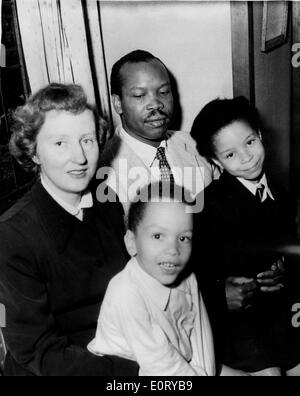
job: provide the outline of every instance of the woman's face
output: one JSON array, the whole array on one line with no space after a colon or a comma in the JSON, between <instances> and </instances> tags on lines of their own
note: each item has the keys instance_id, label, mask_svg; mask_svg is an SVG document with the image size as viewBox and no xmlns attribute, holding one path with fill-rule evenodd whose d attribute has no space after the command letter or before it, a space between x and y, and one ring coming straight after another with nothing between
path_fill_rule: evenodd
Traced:
<instances>
[{"instance_id":1,"label":"woman's face","mask_svg":"<svg viewBox=\"0 0 300 396\"><path fill-rule=\"evenodd\" d=\"M35 163L39 165L41 175L47 183L61 199L72 205L78 204L81 195L87 188L96 171L99 155L99 148L96 133L96 126L93 113L87 109L82 113L77 115L64 111L51 111L46 114L45 121L37 137L37 148L35 157L33 159Z\"/></svg>"}]
</instances>

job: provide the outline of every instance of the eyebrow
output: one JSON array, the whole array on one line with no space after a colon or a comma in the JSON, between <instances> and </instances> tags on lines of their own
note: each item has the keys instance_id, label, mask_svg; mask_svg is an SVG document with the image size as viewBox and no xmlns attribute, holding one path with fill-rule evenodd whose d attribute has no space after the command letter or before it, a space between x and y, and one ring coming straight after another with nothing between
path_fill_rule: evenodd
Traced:
<instances>
[{"instance_id":1,"label":"eyebrow","mask_svg":"<svg viewBox=\"0 0 300 396\"><path fill-rule=\"evenodd\" d=\"M147 87L138 86L134 86L130 88L130 91L137 90L145 90L146 88ZM167 86L170 87L171 87L171 83L169 82L164 82L166 83L161 84L158 89L160 89Z\"/></svg>"},{"instance_id":2,"label":"eyebrow","mask_svg":"<svg viewBox=\"0 0 300 396\"><path fill-rule=\"evenodd\" d=\"M49 137L50 140L53 140L65 138L71 138L75 135L69 134L63 134L63 133L61 134L50 136ZM95 135L96 131L95 130L90 132L85 132L80 135L79 137L82 138L88 136Z\"/></svg>"},{"instance_id":3,"label":"eyebrow","mask_svg":"<svg viewBox=\"0 0 300 396\"><path fill-rule=\"evenodd\" d=\"M160 230L161 231L168 231L168 229L162 226L153 224L148 226L147 225L146 229L156 228ZM187 232L193 233L193 229L187 229L182 231L180 231L184 233Z\"/></svg>"}]
</instances>

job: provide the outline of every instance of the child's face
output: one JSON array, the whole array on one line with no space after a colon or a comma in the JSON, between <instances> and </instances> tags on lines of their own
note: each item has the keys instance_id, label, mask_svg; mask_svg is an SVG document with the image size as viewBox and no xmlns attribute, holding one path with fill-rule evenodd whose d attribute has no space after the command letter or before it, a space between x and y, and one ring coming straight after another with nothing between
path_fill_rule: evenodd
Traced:
<instances>
[{"instance_id":1,"label":"child's face","mask_svg":"<svg viewBox=\"0 0 300 396\"><path fill-rule=\"evenodd\" d=\"M170 202L160 202L156 203L148 203L143 217L135 233L128 231L125 240L128 251L131 256L136 256L139 263L144 271L164 285L169 286L173 284L184 269L190 258L192 249L193 223L193 219L192 214L186 212L186 205L182 203Z\"/></svg>"},{"instance_id":2,"label":"child's face","mask_svg":"<svg viewBox=\"0 0 300 396\"><path fill-rule=\"evenodd\" d=\"M231 124L223 128L214 138L215 156L216 156L215 160L216 164L224 168L227 172L236 177L240 177L250 181L255 181L260 178L263 172L263 167L265 156L265 151L259 135L244 122L240 121L236 121Z\"/></svg>"}]
</instances>

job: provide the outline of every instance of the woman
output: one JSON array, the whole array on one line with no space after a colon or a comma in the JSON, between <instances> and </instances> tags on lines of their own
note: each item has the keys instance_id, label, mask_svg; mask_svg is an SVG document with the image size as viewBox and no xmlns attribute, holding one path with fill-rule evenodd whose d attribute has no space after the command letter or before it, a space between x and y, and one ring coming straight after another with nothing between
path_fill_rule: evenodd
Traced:
<instances>
[{"instance_id":1,"label":"woman","mask_svg":"<svg viewBox=\"0 0 300 396\"><path fill-rule=\"evenodd\" d=\"M95 174L99 157L99 143L102 132L99 128L99 120L93 108L89 105L81 86L53 84L40 91L15 113L11 147L11 152L22 166L37 173L38 181L30 192L0 219L0 301L5 305L7 314L7 327L3 330L8 349L5 365L5 374L38 376L51 375L136 375L138 368L134 363L114 357L95 357L87 351L86 346L94 336L99 309L109 280L124 267L127 259L123 244L123 228L122 217L114 203L98 204L88 189Z\"/></svg>"}]
</instances>

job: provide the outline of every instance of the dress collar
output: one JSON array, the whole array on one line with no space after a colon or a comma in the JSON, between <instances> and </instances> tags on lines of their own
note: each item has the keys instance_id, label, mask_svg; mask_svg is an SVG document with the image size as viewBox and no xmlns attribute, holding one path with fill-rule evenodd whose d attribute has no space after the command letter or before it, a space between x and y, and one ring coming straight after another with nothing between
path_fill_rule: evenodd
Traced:
<instances>
[{"instance_id":1,"label":"dress collar","mask_svg":"<svg viewBox=\"0 0 300 396\"><path fill-rule=\"evenodd\" d=\"M65 210L70 214L81 220L82 220L82 209L89 208L93 207L93 198L91 192L87 191L82 195L81 200L78 206L76 207L73 206L61 199L42 176L41 177L41 183L44 188L53 199Z\"/></svg>"}]
</instances>

